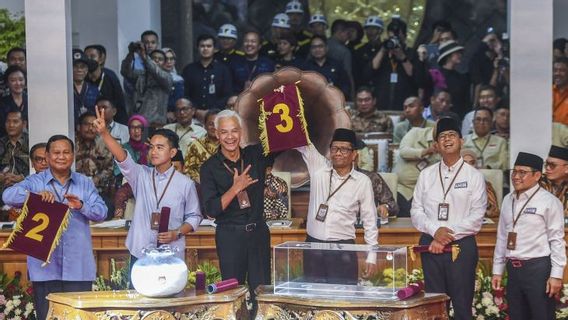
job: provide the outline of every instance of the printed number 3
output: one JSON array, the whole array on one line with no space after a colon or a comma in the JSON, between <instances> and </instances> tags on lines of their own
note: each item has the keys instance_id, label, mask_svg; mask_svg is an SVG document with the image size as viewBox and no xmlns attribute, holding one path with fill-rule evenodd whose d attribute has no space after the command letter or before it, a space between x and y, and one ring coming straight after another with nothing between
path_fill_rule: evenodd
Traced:
<instances>
[{"instance_id":1,"label":"printed number 3","mask_svg":"<svg viewBox=\"0 0 568 320\"><path fill-rule=\"evenodd\" d=\"M293 120L290 116L289 112L290 112L289 106L283 103L279 103L273 108L273 112L280 115L280 119L283 123L276 125L276 129L280 132L282 133L286 133L291 131L293 127Z\"/></svg>"},{"instance_id":2,"label":"printed number 3","mask_svg":"<svg viewBox=\"0 0 568 320\"><path fill-rule=\"evenodd\" d=\"M44 213L36 213L32 218L33 221L38 222L36 221L41 221L39 225L36 226L30 230L25 234L25 236L31 239L41 242L43 240L43 236L39 233L43 231L48 227L49 223L49 217Z\"/></svg>"}]
</instances>

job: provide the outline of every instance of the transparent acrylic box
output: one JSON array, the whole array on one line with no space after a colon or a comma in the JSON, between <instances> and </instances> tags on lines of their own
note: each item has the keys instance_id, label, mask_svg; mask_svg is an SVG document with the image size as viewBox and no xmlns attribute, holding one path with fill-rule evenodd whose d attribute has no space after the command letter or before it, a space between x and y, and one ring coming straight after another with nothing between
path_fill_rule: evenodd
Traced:
<instances>
[{"instance_id":1,"label":"transparent acrylic box","mask_svg":"<svg viewBox=\"0 0 568 320\"><path fill-rule=\"evenodd\" d=\"M376 246L348 244L295 242L285 242L274 247L273 273L275 294L285 295L345 299L364 299L397 300L396 291L407 286L407 248L402 246ZM365 274L368 262L374 262L376 271L370 277Z\"/></svg>"}]
</instances>

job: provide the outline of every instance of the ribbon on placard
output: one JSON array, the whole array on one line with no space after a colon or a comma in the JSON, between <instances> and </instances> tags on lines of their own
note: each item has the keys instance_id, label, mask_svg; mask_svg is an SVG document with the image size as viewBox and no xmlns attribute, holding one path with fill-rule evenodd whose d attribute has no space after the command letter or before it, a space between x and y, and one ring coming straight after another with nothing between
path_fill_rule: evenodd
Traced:
<instances>
[{"instance_id":1,"label":"ribbon on placard","mask_svg":"<svg viewBox=\"0 0 568 320\"><path fill-rule=\"evenodd\" d=\"M260 134L260 139L263 146L263 150L265 155L272 152L277 152L308 145L310 142L304 112L303 102L299 88L293 83L280 86L264 97L259 100L260 104L259 126Z\"/></svg>"},{"instance_id":2,"label":"ribbon on placard","mask_svg":"<svg viewBox=\"0 0 568 320\"><path fill-rule=\"evenodd\" d=\"M16 222L14 229L7 240L3 245L3 248L8 248L44 261L43 267L50 262L50 258L52 253L59 243L61 236L68 226L71 213L68 206L58 202L50 203L42 201L41 196L30 192L27 197L20 214Z\"/></svg>"}]
</instances>

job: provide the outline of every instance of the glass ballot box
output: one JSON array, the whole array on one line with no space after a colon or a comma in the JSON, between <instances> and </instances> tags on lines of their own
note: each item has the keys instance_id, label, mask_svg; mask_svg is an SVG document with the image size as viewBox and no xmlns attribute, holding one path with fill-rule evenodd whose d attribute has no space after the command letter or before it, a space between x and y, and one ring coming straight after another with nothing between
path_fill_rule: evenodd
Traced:
<instances>
[{"instance_id":1,"label":"glass ballot box","mask_svg":"<svg viewBox=\"0 0 568 320\"><path fill-rule=\"evenodd\" d=\"M368 299L395 300L397 291L407 286L407 248L392 246L376 246L349 244L296 242L286 242L274 247L273 262L274 294L297 296L332 298L343 299Z\"/></svg>"}]
</instances>

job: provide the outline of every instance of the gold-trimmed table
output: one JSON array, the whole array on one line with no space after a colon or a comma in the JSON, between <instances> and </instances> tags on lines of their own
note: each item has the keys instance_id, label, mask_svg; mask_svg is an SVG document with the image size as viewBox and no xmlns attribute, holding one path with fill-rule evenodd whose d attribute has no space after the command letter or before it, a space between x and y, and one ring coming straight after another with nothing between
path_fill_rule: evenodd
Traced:
<instances>
[{"instance_id":1,"label":"gold-trimmed table","mask_svg":"<svg viewBox=\"0 0 568 320\"><path fill-rule=\"evenodd\" d=\"M290 296L273 294L273 286L260 286L256 290L258 305L258 311L256 320L278 320L282 319L315 320L343 320L362 319L391 320L447 320L446 303L449 297L444 294L419 294L409 299L400 301L382 300L346 300Z\"/></svg>"},{"instance_id":2,"label":"gold-trimmed table","mask_svg":"<svg viewBox=\"0 0 568 320\"><path fill-rule=\"evenodd\" d=\"M64 293L50 293L47 298L50 302L47 320L73 320L77 319L86 320L190 320L199 319L222 320L235 320L248 319L248 312L246 308L245 296L248 290L243 285L235 289L216 294L208 294L204 292L197 292L193 289L186 289L174 297L160 298L150 298L143 296L132 290Z\"/></svg>"}]
</instances>

